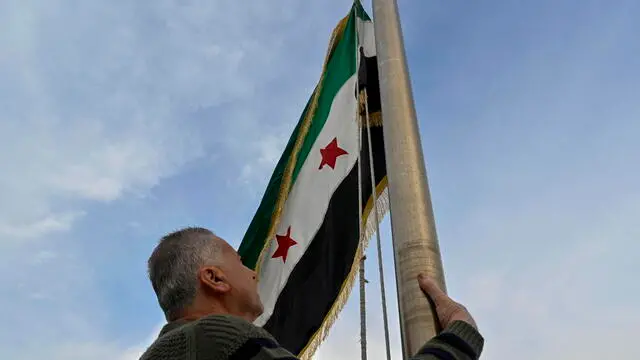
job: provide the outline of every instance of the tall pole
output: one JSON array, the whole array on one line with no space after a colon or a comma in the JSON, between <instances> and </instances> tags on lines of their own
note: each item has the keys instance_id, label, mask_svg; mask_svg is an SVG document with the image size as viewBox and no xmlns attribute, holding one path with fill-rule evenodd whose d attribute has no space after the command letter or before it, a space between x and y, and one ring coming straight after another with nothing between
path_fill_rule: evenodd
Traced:
<instances>
[{"instance_id":1,"label":"tall pole","mask_svg":"<svg viewBox=\"0 0 640 360\"><path fill-rule=\"evenodd\" d=\"M435 222L427 179L414 101L408 72L403 39L396 0L372 0L383 118L385 123L384 130L385 149L389 187L391 219L401 332L403 355L405 359L416 353L423 344L437 333L438 326L431 307L418 286L417 275L422 272L435 279L445 291L444 272L435 227Z\"/></svg>"}]
</instances>

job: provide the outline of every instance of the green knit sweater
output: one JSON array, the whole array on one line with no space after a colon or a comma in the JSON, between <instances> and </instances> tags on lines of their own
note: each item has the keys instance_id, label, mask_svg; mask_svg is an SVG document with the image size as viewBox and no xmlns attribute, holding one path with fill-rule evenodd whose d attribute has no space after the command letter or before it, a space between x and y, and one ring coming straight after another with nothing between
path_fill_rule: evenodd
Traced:
<instances>
[{"instance_id":1,"label":"green knit sweater","mask_svg":"<svg viewBox=\"0 0 640 360\"><path fill-rule=\"evenodd\" d=\"M225 315L214 315L190 322L175 322L167 324L161 331L159 337L147 350L139 360L257 360L286 359L293 360L297 358L280 346L270 334L263 329L237 317ZM478 359L482 350L484 339L472 326L457 320L437 336L429 341L412 359L417 360L473 360Z\"/></svg>"}]
</instances>

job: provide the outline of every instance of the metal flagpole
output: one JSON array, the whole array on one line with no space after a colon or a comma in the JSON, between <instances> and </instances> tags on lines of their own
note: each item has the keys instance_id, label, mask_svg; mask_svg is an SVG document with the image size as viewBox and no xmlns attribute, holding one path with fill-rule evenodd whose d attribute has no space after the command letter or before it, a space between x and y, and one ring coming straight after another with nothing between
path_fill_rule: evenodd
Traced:
<instances>
[{"instance_id":1,"label":"metal flagpole","mask_svg":"<svg viewBox=\"0 0 640 360\"><path fill-rule=\"evenodd\" d=\"M403 355L405 359L416 353L425 342L436 334L438 326L431 308L418 286L417 276L421 271L435 279L445 291L444 272L435 227L434 217L427 179L415 108L407 66L402 33L396 0L372 0L379 75L387 171L389 186L390 208L394 253Z\"/></svg>"}]
</instances>

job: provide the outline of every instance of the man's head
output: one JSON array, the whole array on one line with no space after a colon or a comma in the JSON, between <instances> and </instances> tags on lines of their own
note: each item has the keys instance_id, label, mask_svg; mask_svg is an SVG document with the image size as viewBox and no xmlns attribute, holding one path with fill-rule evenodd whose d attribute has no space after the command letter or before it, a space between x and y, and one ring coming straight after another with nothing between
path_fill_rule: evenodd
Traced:
<instances>
[{"instance_id":1,"label":"man's head","mask_svg":"<svg viewBox=\"0 0 640 360\"><path fill-rule=\"evenodd\" d=\"M173 321L180 318L199 317L217 313L225 313L243 317L251 322L262 313L263 309L257 290L257 281L255 272L244 266L238 254L229 244L205 228L186 228L166 235L161 239L148 261L149 276L160 305L168 321Z\"/></svg>"}]
</instances>

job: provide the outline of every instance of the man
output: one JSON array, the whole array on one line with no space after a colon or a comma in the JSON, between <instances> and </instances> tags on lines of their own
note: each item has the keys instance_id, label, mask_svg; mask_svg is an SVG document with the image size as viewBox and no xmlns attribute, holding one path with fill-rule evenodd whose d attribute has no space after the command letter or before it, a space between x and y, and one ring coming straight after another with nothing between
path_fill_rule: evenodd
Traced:
<instances>
[{"instance_id":1,"label":"man","mask_svg":"<svg viewBox=\"0 0 640 360\"><path fill-rule=\"evenodd\" d=\"M264 310L257 291L257 277L255 272L244 266L238 254L228 243L204 228L186 228L163 237L153 252L148 262L150 280L168 324L161 330L158 338L142 356L140 360L184 360L297 359L289 352L280 346L270 334L252 323ZM439 320L444 330L428 342L412 359L419 360L471 360L478 359L483 347L483 340L472 317L464 307L447 297L432 280L421 276L418 280L421 288L434 302Z\"/></svg>"}]
</instances>

